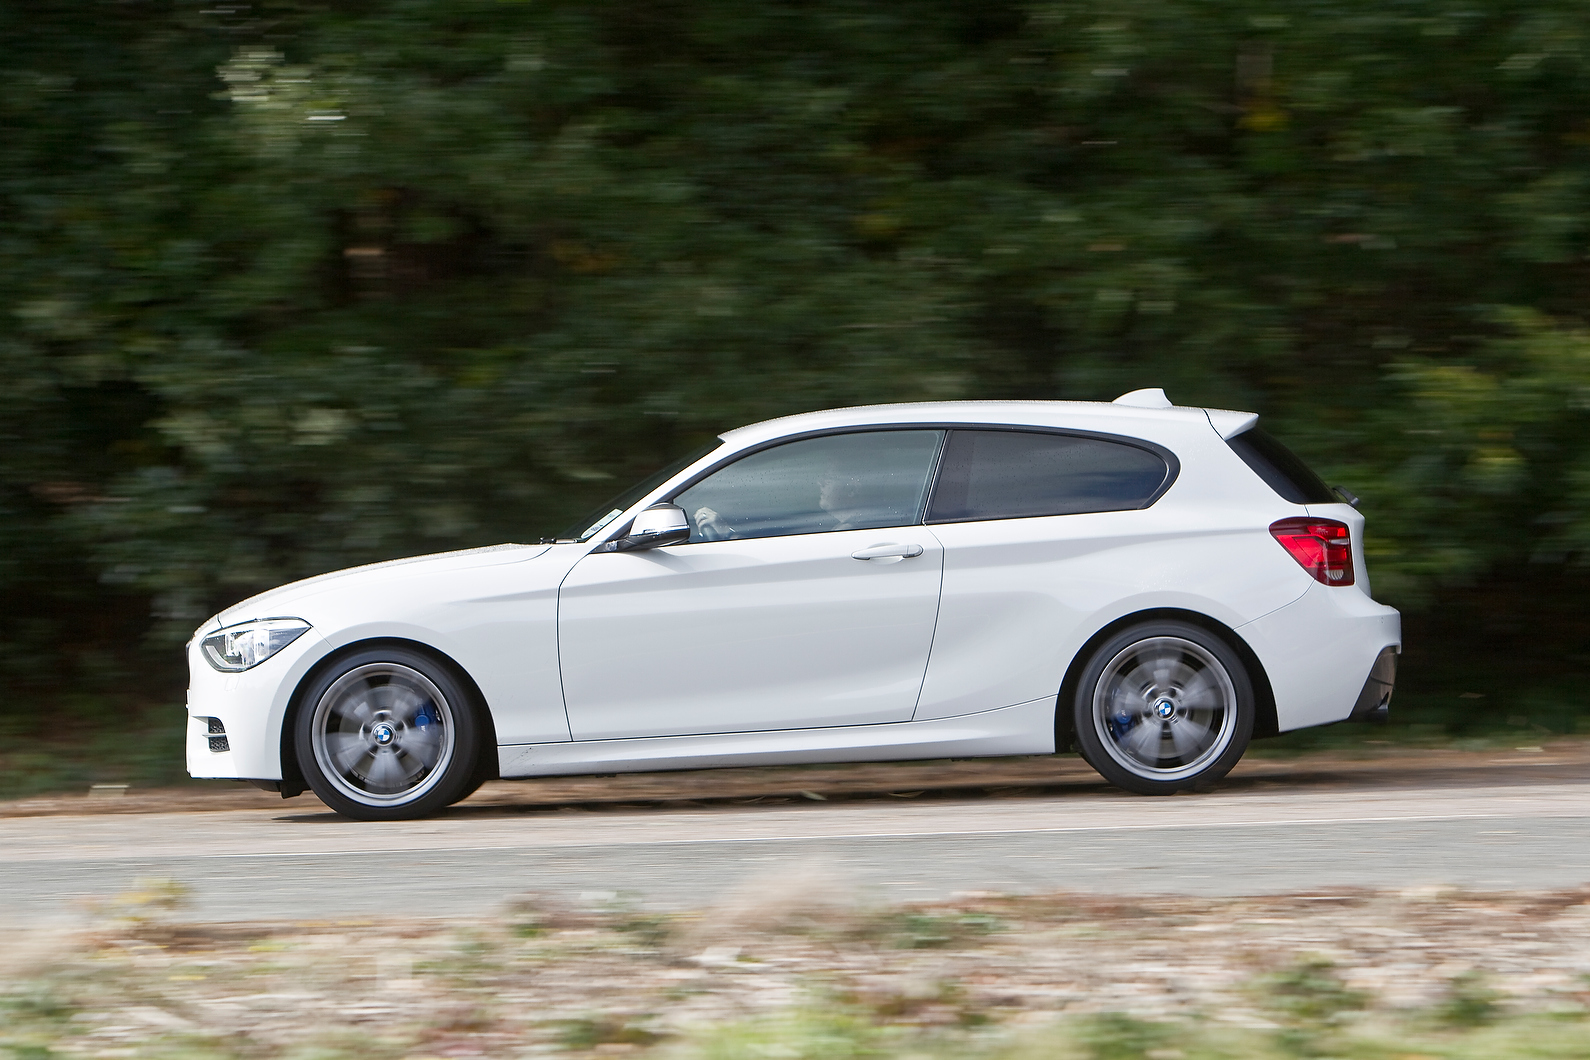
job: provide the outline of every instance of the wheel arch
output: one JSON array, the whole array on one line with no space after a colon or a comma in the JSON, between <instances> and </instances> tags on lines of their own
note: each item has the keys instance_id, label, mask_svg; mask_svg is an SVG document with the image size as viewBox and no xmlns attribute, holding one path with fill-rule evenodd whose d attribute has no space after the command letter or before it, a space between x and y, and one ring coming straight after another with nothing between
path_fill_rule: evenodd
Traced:
<instances>
[{"instance_id":1,"label":"wheel arch","mask_svg":"<svg viewBox=\"0 0 1590 1060\"><path fill-rule=\"evenodd\" d=\"M1256 653L1235 630L1210 616L1194 611L1177 608L1152 608L1126 614L1104 625L1077 651L1069 664L1056 699L1055 724L1056 750L1075 749L1071 705L1074 701L1081 675L1100 644L1124 628L1146 621L1161 620L1177 620L1196 625L1217 636L1236 652L1246 668L1254 689L1256 710L1253 738L1276 736L1279 732L1277 711L1273 690L1263 666Z\"/></svg>"},{"instance_id":2,"label":"wheel arch","mask_svg":"<svg viewBox=\"0 0 1590 1060\"><path fill-rule=\"evenodd\" d=\"M445 652L422 642L400 637L377 637L349 643L329 652L309 669L294 688L284 712L280 735L281 782L280 789L284 798L295 796L309 789L299 767L295 743L296 721L306 690L325 673L353 654L383 647L400 648L425 656L461 682L472 696L483 735L475 775L478 780L495 779L498 771L497 738L491 710L478 684L464 667Z\"/></svg>"}]
</instances>

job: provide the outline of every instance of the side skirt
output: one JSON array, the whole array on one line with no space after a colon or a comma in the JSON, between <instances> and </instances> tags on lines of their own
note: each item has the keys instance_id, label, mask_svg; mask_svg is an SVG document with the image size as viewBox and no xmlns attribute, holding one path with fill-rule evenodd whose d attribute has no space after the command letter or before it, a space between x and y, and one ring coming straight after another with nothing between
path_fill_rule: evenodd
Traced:
<instances>
[{"instance_id":1,"label":"side skirt","mask_svg":"<svg viewBox=\"0 0 1590 1060\"><path fill-rule=\"evenodd\" d=\"M503 778L709 768L727 766L768 765L1044 754L1054 753L1054 698L1045 699L947 719L842 727L499 746L500 774Z\"/></svg>"}]
</instances>

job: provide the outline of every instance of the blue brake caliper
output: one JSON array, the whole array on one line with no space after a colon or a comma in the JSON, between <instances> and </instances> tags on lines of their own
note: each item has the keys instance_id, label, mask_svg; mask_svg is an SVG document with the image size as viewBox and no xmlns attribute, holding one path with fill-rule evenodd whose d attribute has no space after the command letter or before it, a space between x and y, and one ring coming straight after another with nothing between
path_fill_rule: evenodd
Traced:
<instances>
[{"instance_id":1,"label":"blue brake caliper","mask_svg":"<svg viewBox=\"0 0 1590 1060\"><path fill-rule=\"evenodd\" d=\"M1132 716L1125 712L1118 712L1110 715L1107 722L1111 736L1118 742L1124 738L1132 725Z\"/></svg>"}]
</instances>

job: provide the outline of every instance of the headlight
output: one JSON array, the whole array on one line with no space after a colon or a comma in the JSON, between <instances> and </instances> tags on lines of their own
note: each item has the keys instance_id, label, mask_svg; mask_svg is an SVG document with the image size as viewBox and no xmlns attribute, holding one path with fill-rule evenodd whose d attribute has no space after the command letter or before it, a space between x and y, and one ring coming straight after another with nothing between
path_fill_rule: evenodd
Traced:
<instances>
[{"instance_id":1,"label":"headlight","mask_svg":"<svg viewBox=\"0 0 1590 1060\"><path fill-rule=\"evenodd\" d=\"M248 669L262 662L292 642L310 628L309 623L297 618L275 618L247 622L220 630L204 638L202 645L203 653L212 667L223 672L236 672Z\"/></svg>"}]
</instances>

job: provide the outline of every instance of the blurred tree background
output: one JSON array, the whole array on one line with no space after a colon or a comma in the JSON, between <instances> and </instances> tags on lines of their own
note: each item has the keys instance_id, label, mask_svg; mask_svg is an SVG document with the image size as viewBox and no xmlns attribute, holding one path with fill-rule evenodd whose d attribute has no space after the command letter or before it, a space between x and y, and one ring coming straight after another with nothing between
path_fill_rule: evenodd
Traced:
<instances>
[{"instance_id":1,"label":"blurred tree background","mask_svg":"<svg viewBox=\"0 0 1590 1060\"><path fill-rule=\"evenodd\" d=\"M1571 728L1590 662L1580 607L1590 519L1590 9L1569 0L1338 2L702 0L638 4L584 0L12 1L0 8L0 347L6 409L0 432L0 730L39 752L6 760L12 787L71 748L109 755L139 732L178 732L182 640L210 613L263 587L354 563L553 533L598 499L720 430L770 416L842 404L938 398L1110 398L1138 386L1164 386L1178 403L1254 410L1327 476L1364 496L1377 596L1410 612L1403 696L1450 730L1488 722Z\"/></svg>"}]
</instances>

